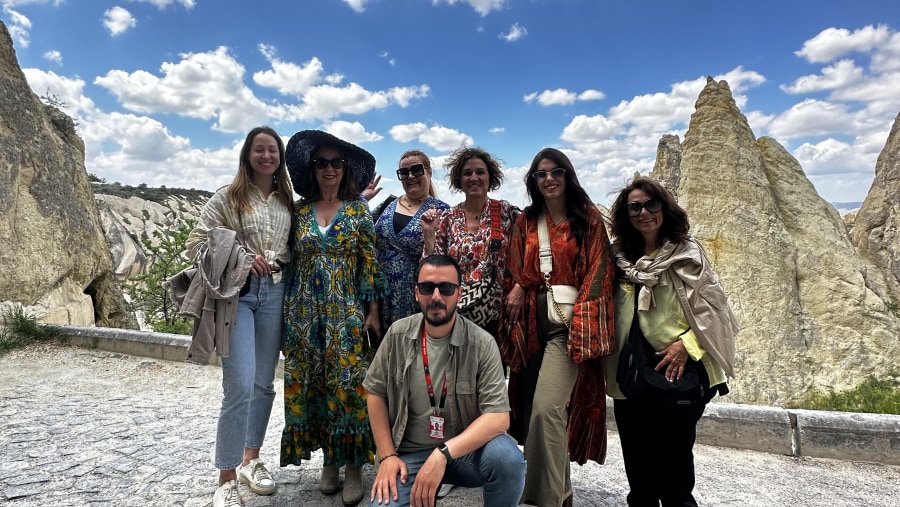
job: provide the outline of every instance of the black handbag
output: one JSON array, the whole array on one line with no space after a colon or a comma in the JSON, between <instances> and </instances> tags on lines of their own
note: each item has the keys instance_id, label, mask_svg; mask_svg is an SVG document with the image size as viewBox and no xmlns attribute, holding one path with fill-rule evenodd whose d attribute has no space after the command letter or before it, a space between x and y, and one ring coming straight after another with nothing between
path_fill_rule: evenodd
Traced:
<instances>
[{"instance_id":1,"label":"black handbag","mask_svg":"<svg viewBox=\"0 0 900 507\"><path fill-rule=\"evenodd\" d=\"M628 339L620 353L618 360L617 382L621 391L628 400L636 402L648 410L662 412L686 409L705 403L709 385L708 375L703 365L689 357L685 365L682 377L672 383L665 377L664 372L659 372L654 369L664 356L659 356L643 335L638 322L637 305L639 285L635 285L634 297L635 301L635 310Z\"/></svg>"}]
</instances>

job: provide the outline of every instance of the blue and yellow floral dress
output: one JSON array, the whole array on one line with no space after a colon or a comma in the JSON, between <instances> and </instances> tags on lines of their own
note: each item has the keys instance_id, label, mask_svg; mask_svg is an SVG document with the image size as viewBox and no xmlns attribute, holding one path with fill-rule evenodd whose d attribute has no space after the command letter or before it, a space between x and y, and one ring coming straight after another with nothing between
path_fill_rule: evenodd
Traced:
<instances>
[{"instance_id":1,"label":"blue and yellow floral dress","mask_svg":"<svg viewBox=\"0 0 900 507\"><path fill-rule=\"evenodd\" d=\"M376 260L374 226L365 204L360 201L347 201L324 234L319 230L312 201L303 201L294 205L295 231L291 266L288 271L285 292L285 368L284 372L285 426L282 437L281 465L300 464L303 459L309 459L312 451L323 449L325 466L360 465L373 462L375 448L367 413L365 391L362 384L374 353L365 346L362 333L368 301L384 298L388 290L387 281Z\"/></svg>"}]
</instances>

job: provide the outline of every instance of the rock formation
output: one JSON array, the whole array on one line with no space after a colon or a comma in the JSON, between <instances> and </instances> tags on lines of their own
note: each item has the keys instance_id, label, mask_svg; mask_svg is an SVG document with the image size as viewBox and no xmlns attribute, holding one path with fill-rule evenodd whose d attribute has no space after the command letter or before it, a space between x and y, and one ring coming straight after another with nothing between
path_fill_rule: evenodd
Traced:
<instances>
[{"instance_id":1,"label":"rock formation","mask_svg":"<svg viewBox=\"0 0 900 507\"><path fill-rule=\"evenodd\" d=\"M858 257L850 242L846 227L834 207L819 197L798 163L784 148L771 138L756 139L736 105L727 83L710 79L700 95L683 144L677 148L677 139L663 138L652 177L670 185L690 217L692 233L704 244L714 266L720 276L743 328L738 337L736 371L728 401L785 405L813 388L838 391L854 387L869 375L884 375L900 362L900 345L897 341L900 320L890 309L884 271Z\"/></svg>"},{"instance_id":2,"label":"rock formation","mask_svg":"<svg viewBox=\"0 0 900 507\"><path fill-rule=\"evenodd\" d=\"M18 64L6 25L0 23L0 166L0 300L20 303L43 322L116 327L134 327L135 323L115 280L108 244L103 234L84 164L84 144L75 132L74 122L55 108L43 104L31 90Z\"/></svg>"},{"instance_id":3,"label":"rock formation","mask_svg":"<svg viewBox=\"0 0 900 507\"><path fill-rule=\"evenodd\" d=\"M878 265L889 271L896 301L900 301L900 113L894 121L889 137L876 163L874 180L867 196L856 215L854 226L851 235L853 243L861 253Z\"/></svg>"},{"instance_id":4,"label":"rock formation","mask_svg":"<svg viewBox=\"0 0 900 507\"><path fill-rule=\"evenodd\" d=\"M116 274L121 281L142 273L149 265L141 242L146 239L154 243L154 232L158 231L164 234L177 228L188 219L199 220L200 210L212 194L208 192L192 191L194 198L173 193L162 204L132 196L127 198L99 193L94 195L99 206L103 227L109 242Z\"/></svg>"}]
</instances>

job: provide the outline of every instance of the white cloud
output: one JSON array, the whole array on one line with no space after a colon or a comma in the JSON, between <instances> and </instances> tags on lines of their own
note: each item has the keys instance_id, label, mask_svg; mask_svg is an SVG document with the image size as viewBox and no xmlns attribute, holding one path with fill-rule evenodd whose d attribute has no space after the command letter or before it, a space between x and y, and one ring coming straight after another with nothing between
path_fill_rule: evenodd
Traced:
<instances>
[{"instance_id":1,"label":"white cloud","mask_svg":"<svg viewBox=\"0 0 900 507\"><path fill-rule=\"evenodd\" d=\"M507 33L500 33L498 37L508 42L514 42L522 38L528 34L527 29L515 22L511 27Z\"/></svg>"},{"instance_id":2,"label":"white cloud","mask_svg":"<svg viewBox=\"0 0 900 507\"><path fill-rule=\"evenodd\" d=\"M4 3L3 8L4 12L10 17L8 28L11 36L18 44L24 48L28 47L30 43L30 30L32 26L31 20L11 7L16 4Z\"/></svg>"},{"instance_id":3,"label":"white cloud","mask_svg":"<svg viewBox=\"0 0 900 507\"><path fill-rule=\"evenodd\" d=\"M492 133L497 134L505 132L505 128L503 127L496 127L489 129L489 132Z\"/></svg>"},{"instance_id":4,"label":"white cloud","mask_svg":"<svg viewBox=\"0 0 900 507\"><path fill-rule=\"evenodd\" d=\"M523 97L525 102L532 102L536 100L541 106L562 105L570 105L577 101L600 100L606 96L601 92L596 90L587 90L579 94L562 88L554 90L546 90L540 93L536 92L528 94Z\"/></svg>"},{"instance_id":5,"label":"white cloud","mask_svg":"<svg viewBox=\"0 0 900 507\"><path fill-rule=\"evenodd\" d=\"M253 80L260 85L276 89L282 94L297 97L301 104L285 106L277 113L281 119L288 121L298 121L329 120L342 114L362 114L372 109L383 109L392 105L407 107L411 100L422 98L429 94L430 88L426 85L406 87L397 87L384 91L370 91L356 83L340 86L345 76L339 74L325 74L323 64L316 56L302 66L289 62L284 62L277 58L275 49L270 46L260 45L260 51L271 64L273 69L254 73Z\"/></svg>"},{"instance_id":6,"label":"white cloud","mask_svg":"<svg viewBox=\"0 0 900 507\"><path fill-rule=\"evenodd\" d=\"M453 5L460 2L466 3L473 7L481 16L487 16L492 11L501 9L506 5L506 0L432 0L434 5L438 5L441 3L446 3L450 5Z\"/></svg>"},{"instance_id":7,"label":"white cloud","mask_svg":"<svg viewBox=\"0 0 900 507\"><path fill-rule=\"evenodd\" d=\"M323 129L339 138L355 144L359 144L369 142L378 142L384 137L374 132L367 132L364 126L358 122L335 121L325 124Z\"/></svg>"},{"instance_id":8,"label":"white cloud","mask_svg":"<svg viewBox=\"0 0 900 507\"><path fill-rule=\"evenodd\" d=\"M103 24L112 36L117 36L136 26L136 21L129 11L119 6L115 6L104 12Z\"/></svg>"},{"instance_id":9,"label":"white cloud","mask_svg":"<svg viewBox=\"0 0 900 507\"><path fill-rule=\"evenodd\" d=\"M365 7L369 0L342 0L346 3L357 13L361 13L365 11Z\"/></svg>"},{"instance_id":10,"label":"white cloud","mask_svg":"<svg viewBox=\"0 0 900 507\"><path fill-rule=\"evenodd\" d=\"M161 10L170 5L175 4L180 4L188 10L192 9L195 6L196 2L195 0L129 0L132 2L136 2L149 3L155 6Z\"/></svg>"},{"instance_id":11,"label":"white cloud","mask_svg":"<svg viewBox=\"0 0 900 507\"><path fill-rule=\"evenodd\" d=\"M832 61L846 54L853 52L867 52L887 41L890 36L890 28L882 24L876 27L869 25L852 32L843 28L827 28L811 39L805 41L801 50L795 52L796 55L804 58L811 63L824 63Z\"/></svg>"},{"instance_id":12,"label":"white cloud","mask_svg":"<svg viewBox=\"0 0 900 507\"><path fill-rule=\"evenodd\" d=\"M805 137L829 135L836 132L853 132L854 115L842 104L812 99L806 99L774 118L768 127L769 134L777 140L787 140Z\"/></svg>"},{"instance_id":13,"label":"white cloud","mask_svg":"<svg viewBox=\"0 0 900 507\"><path fill-rule=\"evenodd\" d=\"M792 85L782 85L780 88L787 93L792 94L804 94L833 89L842 88L861 80L864 72L862 68L858 67L852 60L845 59L839 61L835 64L824 68L821 75L811 75L803 76L794 81Z\"/></svg>"},{"instance_id":14,"label":"white cloud","mask_svg":"<svg viewBox=\"0 0 900 507\"><path fill-rule=\"evenodd\" d=\"M816 144L804 143L793 152L794 157L798 160L808 176L867 172L874 168L877 153L864 153L857 150L853 144L829 138Z\"/></svg>"},{"instance_id":15,"label":"white cloud","mask_svg":"<svg viewBox=\"0 0 900 507\"><path fill-rule=\"evenodd\" d=\"M148 114L163 113L203 119L217 119L212 128L227 132L244 132L253 126L264 123L271 117L279 116L279 111L256 98L251 90L243 83L244 67L233 58L225 47L220 47L213 52L181 54L181 62L166 62L161 65L162 78L157 77L143 70L130 73L120 70L111 70L104 76L97 77L93 83L105 88L115 95L123 107L135 112Z\"/></svg>"},{"instance_id":16,"label":"white cloud","mask_svg":"<svg viewBox=\"0 0 900 507\"><path fill-rule=\"evenodd\" d=\"M61 109L68 115L89 121L99 113L93 101L84 95L85 82L80 79L75 79L61 76L51 71L29 68L22 69L30 86L36 95L43 96L48 94L56 97L67 106Z\"/></svg>"},{"instance_id":17,"label":"white cloud","mask_svg":"<svg viewBox=\"0 0 900 507\"><path fill-rule=\"evenodd\" d=\"M437 125L430 127L423 123L411 123L413 124L396 125L390 129L390 135L395 141L405 143L415 140L439 151L450 151L464 145L471 145L475 142L472 137L457 130Z\"/></svg>"},{"instance_id":18,"label":"white cloud","mask_svg":"<svg viewBox=\"0 0 900 507\"><path fill-rule=\"evenodd\" d=\"M62 65L62 55L60 51L56 50L49 50L44 53L43 58L51 62L58 63L56 64Z\"/></svg>"}]
</instances>

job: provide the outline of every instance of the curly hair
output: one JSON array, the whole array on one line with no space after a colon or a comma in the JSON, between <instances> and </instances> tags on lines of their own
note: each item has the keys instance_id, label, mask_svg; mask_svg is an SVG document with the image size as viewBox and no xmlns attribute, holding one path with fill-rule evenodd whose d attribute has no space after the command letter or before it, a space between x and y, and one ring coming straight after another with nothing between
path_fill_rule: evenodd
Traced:
<instances>
[{"instance_id":1,"label":"curly hair","mask_svg":"<svg viewBox=\"0 0 900 507\"><path fill-rule=\"evenodd\" d=\"M275 188L279 191L278 198L281 202L290 207L293 200L291 181L286 168L285 155L285 146L282 139L275 130L267 126L260 126L251 130L247 135L240 152L238 172L227 190L229 201L233 209L245 212L251 211L249 192L253 170L250 163L250 154L255 137L260 134L266 134L274 138L277 144L279 152L279 164L274 174Z\"/></svg>"},{"instance_id":2,"label":"curly hair","mask_svg":"<svg viewBox=\"0 0 900 507\"><path fill-rule=\"evenodd\" d=\"M486 164L489 178L489 191L497 190L501 186L504 177L500 167L500 162L489 153L481 148L475 147L461 147L450 154L444 166L448 171L449 184L451 189L457 191L462 191L461 183L461 179L463 168L467 161L473 158L479 158Z\"/></svg>"},{"instance_id":3,"label":"curly hair","mask_svg":"<svg viewBox=\"0 0 900 507\"><path fill-rule=\"evenodd\" d=\"M536 154L526 175L524 181L531 204L524 209L524 213L531 220L536 219L545 206L545 200L543 195L539 190L537 181L533 176L542 160L547 159L552 161L558 166L566 170L565 196L566 214L570 222L571 230L579 248L588 229L589 223L586 208L594 205L590 198L579 182L573 165L568 157L560 150L553 148L544 148Z\"/></svg>"},{"instance_id":4,"label":"curly hair","mask_svg":"<svg viewBox=\"0 0 900 507\"><path fill-rule=\"evenodd\" d=\"M667 239L675 243L680 243L688 239L690 226L687 212L678 205L673 194L658 182L646 177L636 177L631 183L620 191L611 208L612 230L617 238L616 243L620 245L626 256L632 263L643 255L645 248L644 238L631 222L627 207L629 194L633 191L639 189L652 198L659 199L663 205L661 212L664 217L657 236L658 247Z\"/></svg>"}]
</instances>

